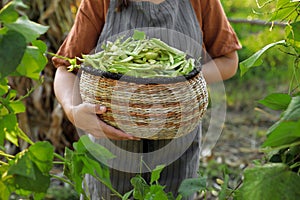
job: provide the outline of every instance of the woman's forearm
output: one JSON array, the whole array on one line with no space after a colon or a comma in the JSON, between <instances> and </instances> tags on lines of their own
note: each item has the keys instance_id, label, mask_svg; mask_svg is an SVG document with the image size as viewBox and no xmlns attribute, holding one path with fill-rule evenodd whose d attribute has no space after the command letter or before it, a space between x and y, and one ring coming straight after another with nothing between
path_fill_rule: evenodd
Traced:
<instances>
[{"instance_id":1,"label":"woman's forearm","mask_svg":"<svg viewBox=\"0 0 300 200\"><path fill-rule=\"evenodd\" d=\"M205 64L204 64L202 69L203 73L205 79L208 84L210 83L222 81L230 78L235 75L238 67L238 56L236 52L237 51L235 51L228 54L218 58L216 58Z\"/></svg>"},{"instance_id":2,"label":"woman's forearm","mask_svg":"<svg viewBox=\"0 0 300 200\"><path fill-rule=\"evenodd\" d=\"M106 107L99 105L86 103L82 103L80 96L79 87L79 80L76 75L67 71L66 67L59 67L56 72L54 83L54 91L57 99L62 106L68 118L74 125L82 130L87 133L91 134L97 138L103 138L105 137L116 140L140 140L124 132L106 124L97 117L97 114L101 115L106 112Z\"/></svg>"},{"instance_id":3,"label":"woman's forearm","mask_svg":"<svg viewBox=\"0 0 300 200\"><path fill-rule=\"evenodd\" d=\"M58 67L56 73L54 81L54 89L55 95L57 99L67 113L69 107L77 105L81 103L81 100L79 90L78 79L76 75L68 71L67 71L66 67L62 66L63 67Z\"/></svg>"}]
</instances>

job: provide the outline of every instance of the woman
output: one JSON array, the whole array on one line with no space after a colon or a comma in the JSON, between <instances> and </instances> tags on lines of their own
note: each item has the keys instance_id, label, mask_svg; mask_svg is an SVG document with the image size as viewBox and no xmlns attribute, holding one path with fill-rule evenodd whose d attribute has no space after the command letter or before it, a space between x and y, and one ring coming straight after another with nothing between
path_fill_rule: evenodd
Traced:
<instances>
[{"instance_id":1,"label":"woman","mask_svg":"<svg viewBox=\"0 0 300 200\"><path fill-rule=\"evenodd\" d=\"M161 27L179 32L191 38L203 48L202 57L202 70L207 83L225 80L233 76L236 72L238 64L238 57L236 51L241 48L237 38L226 17L219 0L133 0L129 1L123 0L82 0L74 25L69 34L57 53L63 56L73 58L90 52L111 36L131 29L147 27ZM130 152L147 153L155 151L167 145L171 142L167 140L157 141L139 139L112 127L97 118L95 114L103 114L106 110L104 106L82 103L81 101L75 74L67 71L68 62L57 58L52 58L57 69L54 84L55 94L70 121L78 128L98 139L99 144L107 138L115 145ZM174 140L177 147L188 145L180 155L173 161L167 164L161 175L160 183L166 186L166 191L177 195L178 188L182 180L196 176L199 165L200 141L200 126L187 136ZM111 169L111 178L114 188L122 194L131 189L130 178L136 175L134 171L123 171L113 165ZM109 190L89 176L87 180L92 199L114 199ZM149 173L143 173L143 177L148 181ZM145 161L149 166L151 162L151 157ZM171 150L165 154L173 156ZM127 156L126 160L134 163Z\"/></svg>"}]
</instances>

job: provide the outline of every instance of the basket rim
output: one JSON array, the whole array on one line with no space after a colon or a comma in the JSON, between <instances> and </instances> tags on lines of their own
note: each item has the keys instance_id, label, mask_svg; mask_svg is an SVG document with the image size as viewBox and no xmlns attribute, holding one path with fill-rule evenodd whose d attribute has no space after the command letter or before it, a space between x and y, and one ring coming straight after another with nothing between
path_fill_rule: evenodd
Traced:
<instances>
[{"instance_id":1,"label":"basket rim","mask_svg":"<svg viewBox=\"0 0 300 200\"><path fill-rule=\"evenodd\" d=\"M201 66L197 65L189 74L181 76L173 77L159 77L147 78L135 77L122 74L103 71L99 69L96 69L88 65L81 64L81 65L80 69L83 71L92 75L99 76L115 80L126 82L141 84L166 84L182 82L189 80L193 78L200 73L202 69Z\"/></svg>"}]
</instances>

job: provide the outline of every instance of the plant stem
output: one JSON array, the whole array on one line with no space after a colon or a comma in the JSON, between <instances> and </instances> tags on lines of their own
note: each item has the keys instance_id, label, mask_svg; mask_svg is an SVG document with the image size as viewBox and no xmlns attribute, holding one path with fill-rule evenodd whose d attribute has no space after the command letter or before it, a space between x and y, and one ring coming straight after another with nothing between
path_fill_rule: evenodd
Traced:
<instances>
[{"instance_id":1,"label":"plant stem","mask_svg":"<svg viewBox=\"0 0 300 200\"><path fill-rule=\"evenodd\" d=\"M5 157L8 158L14 159L15 157L15 156L8 154L2 151L0 151L0 155Z\"/></svg>"},{"instance_id":2,"label":"plant stem","mask_svg":"<svg viewBox=\"0 0 300 200\"><path fill-rule=\"evenodd\" d=\"M111 185L109 185L104 181L97 177L95 178L106 186L115 194L120 198L122 199L123 196L117 191L112 187L109 186Z\"/></svg>"},{"instance_id":3,"label":"plant stem","mask_svg":"<svg viewBox=\"0 0 300 200\"><path fill-rule=\"evenodd\" d=\"M8 165L8 164L0 160L0 164L3 165Z\"/></svg>"},{"instance_id":4,"label":"plant stem","mask_svg":"<svg viewBox=\"0 0 300 200\"><path fill-rule=\"evenodd\" d=\"M75 188L75 185L73 183L66 179L62 177L52 174L50 174L50 176L56 179L68 184Z\"/></svg>"},{"instance_id":5,"label":"plant stem","mask_svg":"<svg viewBox=\"0 0 300 200\"><path fill-rule=\"evenodd\" d=\"M268 148L264 148L260 149L261 151L262 152L266 152L264 153L269 152L276 150L278 150L288 148L300 145L300 141L298 141L290 144L288 144L276 147Z\"/></svg>"},{"instance_id":6,"label":"plant stem","mask_svg":"<svg viewBox=\"0 0 300 200\"><path fill-rule=\"evenodd\" d=\"M65 158L60 155L56 153L54 153L54 157L58 158L59 159L64 162L67 162Z\"/></svg>"},{"instance_id":7,"label":"plant stem","mask_svg":"<svg viewBox=\"0 0 300 200\"><path fill-rule=\"evenodd\" d=\"M54 161L53 164L60 165L64 165L66 163L64 162L58 162Z\"/></svg>"}]
</instances>

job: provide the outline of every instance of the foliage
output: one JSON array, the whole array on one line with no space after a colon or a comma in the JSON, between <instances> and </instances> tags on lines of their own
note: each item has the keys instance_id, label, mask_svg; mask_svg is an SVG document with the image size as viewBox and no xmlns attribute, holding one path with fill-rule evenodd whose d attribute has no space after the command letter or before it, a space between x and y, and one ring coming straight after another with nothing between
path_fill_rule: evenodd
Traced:
<instances>
[{"instance_id":1,"label":"foliage","mask_svg":"<svg viewBox=\"0 0 300 200\"><path fill-rule=\"evenodd\" d=\"M297 200L300 194L299 188L300 186L300 177L293 172L289 170L289 168L285 165L280 163L276 164L267 164L253 168L246 169L244 174L245 178L243 187L237 192L236 199L247 200L259 199L264 200L264 199L285 200Z\"/></svg>"},{"instance_id":2,"label":"foliage","mask_svg":"<svg viewBox=\"0 0 300 200\"><path fill-rule=\"evenodd\" d=\"M245 179L241 188L236 193L237 199L296 199L299 194L298 189L300 185L300 179L299 175L300 169L300 135L299 131L300 125L300 78L299 74L300 48L299 15L300 1L279 0L277 1L268 1L268 3L276 3L275 9L270 18L270 21L278 20L286 23L285 30L285 39L268 44L260 50L245 60L240 63L241 75L242 75L252 68L259 66L262 61L261 56L267 52L271 48L275 46L280 46L284 49L281 52L286 56L290 56L294 59L293 68L293 73L290 79L289 88L286 93L277 93L269 95L259 102L263 105L270 109L281 111L280 119L267 130L267 137L262 147L264 152L266 152L269 158L266 164L256 166L245 170Z\"/></svg>"},{"instance_id":3,"label":"foliage","mask_svg":"<svg viewBox=\"0 0 300 200\"><path fill-rule=\"evenodd\" d=\"M9 75L20 76L25 76L36 80L40 80L40 73L47 62L47 58L43 55L47 48L45 44L37 39L39 35L44 33L47 31L47 27L40 25L29 20L25 15L19 16L20 12L22 15L22 9L26 9L28 7L21 2L23 1L18 0L8 3L0 12L0 20L1 24L0 35L0 54L6 56L1 56L0 61L0 121L1 119L0 129L1 133L0 138L0 146L3 147L5 138L17 146L18 146L18 142L17 138L19 137L30 143L29 139L23 131L18 126L16 114L26 111L22 99L28 96L31 90L23 97L19 97L15 90L10 89L7 76Z\"/></svg>"}]
</instances>

